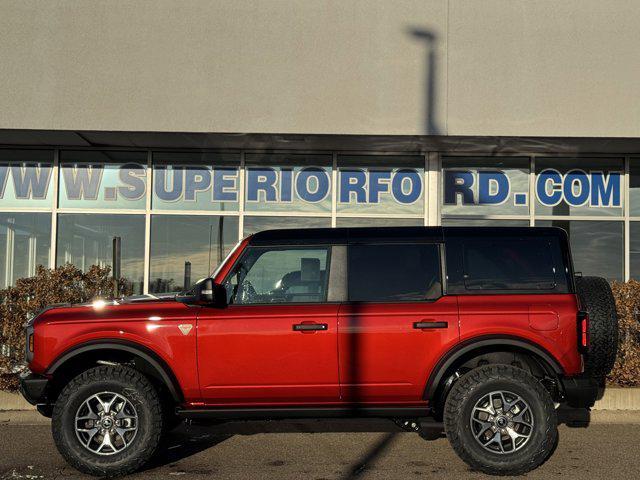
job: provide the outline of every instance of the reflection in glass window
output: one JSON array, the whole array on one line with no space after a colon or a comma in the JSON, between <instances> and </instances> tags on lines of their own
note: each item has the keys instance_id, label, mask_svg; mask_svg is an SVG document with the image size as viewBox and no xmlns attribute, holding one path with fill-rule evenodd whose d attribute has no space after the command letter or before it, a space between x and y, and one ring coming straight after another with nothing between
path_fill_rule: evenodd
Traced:
<instances>
[{"instance_id":1,"label":"reflection in glass window","mask_svg":"<svg viewBox=\"0 0 640 480\"><path fill-rule=\"evenodd\" d=\"M623 159L588 158L537 158L536 165L535 192L536 196L536 215L567 215L576 216L580 215L619 216L623 215L623 186L624 166Z\"/></svg>"},{"instance_id":2,"label":"reflection in glass window","mask_svg":"<svg viewBox=\"0 0 640 480\"><path fill-rule=\"evenodd\" d=\"M119 236L121 243L121 277L130 282L134 293L142 293L143 285L145 219L143 215L112 215L91 213L93 214L59 214L57 222L57 246L56 261L57 265L70 263L84 271L88 270L92 265L96 265L113 267L113 239Z\"/></svg>"},{"instance_id":3,"label":"reflection in glass window","mask_svg":"<svg viewBox=\"0 0 640 480\"><path fill-rule=\"evenodd\" d=\"M386 302L419 301L438 298L442 292L440 277L440 263L438 246L434 244L421 244L373 245L353 245L348 247L348 296L350 301L373 302Z\"/></svg>"},{"instance_id":4,"label":"reflection in glass window","mask_svg":"<svg viewBox=\"0 0 640 480\"><path fill-rule=\"evenodd\" d=\"M153 215L151 220L150 269L149 292L154 293L170 292L186 290L197 281L210 275L233 247L238 238L238 216L174 215Z\"/></svg>"},{"instance_id":5,"label":"reflection in glass window","mask_svg":"<svg viewBox=\"0 0 640 480\"><path fill-rule=\"evenodd\" d=\"M196 210L219 211L237 211L239 203L239 168L240 158L239 154L199 153L163 152L153 154L153 186L152 209L157 210Z\"/></svg>"},{"instance_id":6,"label":"reflection in glass window","mask_svg":"<svg viewBox=\"0 0 640 480\"><path fill-rule=\"evenodd\" d=\"M574 266L575 271L587 275L600 276L612 280L622 280L624 273L624 262L623 221L546 221L536 220L536 226L550 226L561 227L567 231L570 241Z\"/></svg>"},{"instance_id":7,"label":"reflection in glass window","mask_svg":"<svg viewBox=\"0 0 640 480\"><path fill-rule=\"evenodd\" d=\"M233 304L289 303L300 302L307 303L311 302L315 303L325 301L326 295L328 274L327 270L328 246L319 248L249 248L225 284L229 296L228 301Z\"/></svg>"},{"instance_id":8,"label":"reflection in glass window","mask_svg":"<svg viewBox=\"0 0 640 480\"><path fill-rule=\"evenodd\" d=\"M423 226L425 221L421 218L391 218L369 217L337 217L337 227L389 227L412 226Z\"/></svg>"},{"instance_id":9,"label":"reflection in glass window","mask_svg":"<svg viewBox=\"0 0 640 480\"><path fill-rule=\"evenodd\" d=\"M630 257L630 278L640 280L640 222L630 222L630 251L629 253Z\"/></svg>"},{"instance_id":10,"label":"reflection in glass window","mask_svg":"<svg viewBox=\"0 0 640 480\"><path fill-rule=\"evenodd\" d=\"M509 158L493 157L489 158L443 158L442 185L442 215L529 215L529 178L530 164L528 158L509 157Z\"/></svg>"},{"instance_id":11,"label":"reflection in glass window","mask_svg":"<svg viewBox=\"0 0 640 480\"><path fill-rule=\"evenodd\" d=\"M332 155L248 154L244 157L246 162L245 181L245 211L289 212L293 210L301 212L326 213L331 212L331 181Z\"/></svg>"},{"instance_id":12,"label":"reflection in glass window","mask_svg":"<svg viewBox=\"0 0 640 480\"><path fill-rule=\"evenodd\" d=\"M244 216L244 237L264 230L275 229L293 229L316 228L326 228L331 227L331 219L327 217L301 217L293 216L289 217L253 216Z\"/></svg>"},{"instance_id":13,"label":"reflection in glass window","mask_svg":"<svg viewBox=\"0 0 640 480\"><path fill-rule=\"evenodd\" d=\"M38 265L49 267L51 229L51 213L0 213L0 289L13 285L17 279L33 276Z\"/></svg>"},{"instance_id":14,"label":"reflection in glass window","mask_svg":"<svg viewBox=\"0 0 640 480\"><path fill-rule=\"evenodd\" d=\"M478 219L444 218L442 220L442 226L466 226L473 227L477 226L498 227L527 227L530 225L529 220L513 220L491 219Z\"/></svg>"},{"instance_id":15,"label":"reflection in glass window","mask_svg":"<svg viewBox=\"0 0 640 480\"><path fill-rule=\"evenodd\" d=\"M52 189L53 181L53 151L47 150L8 150L0 149L0 204L3 208L24 207L41 207L48 208L52 207L53 199Z\"/></svg>"},{"instance_id":16,"label":"reflection in glass window","mask_svg":"<svg viewBox=\"0 0 640 480\"><path fill-rule=\"evenodd\" d=\"M147 152L85 151L62 151L61 155L59 206L64 208L103 209L118 208L143 210L146 206L147 181L146 176Z\"/></svg>"},{"instance_id":17,"label":"reflection in glass window","mask_svg":"<svg viewBox=\"0 0 640 480\"><path fill-rule=\"evenodd\" d=\"M640 158L633 158L630 160L629 183L629 191L630 213L631 216L640 216Z\"/></svg>"},{"instance_id":18,"label":"reflection in glass window","mask_svg":"<svg viewBox=\"0 0 640 480\"><path fill-rule=\"evenodd\" d=\"M421 156L381 156L366 155L362 156L338 156L337 189L337 211L342 214L354 214L367 213L408 215L413 214L421 215L424 211L424 196L425 192L424 167L425 159Z\"/></svg>"}]
</instances>

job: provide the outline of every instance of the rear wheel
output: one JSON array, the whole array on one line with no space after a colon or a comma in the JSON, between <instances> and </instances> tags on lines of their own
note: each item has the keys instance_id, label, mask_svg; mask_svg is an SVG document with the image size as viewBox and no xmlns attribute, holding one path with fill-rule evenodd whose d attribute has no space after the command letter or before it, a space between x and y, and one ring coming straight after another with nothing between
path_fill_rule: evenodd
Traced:
<instances>
[{"instance_id":1,"label":"rear wheel","mask_svg":"<svg viewBox=\"0 0 640 480\"><path fill-rule=\"evenodd\" d=\"M160 398L152 383L141 373L131 368L117 365L96 367L84 372L72 380L62 391L55 404L52 419L52 430L55 443L62 456L79 471L98 476L118 476L133 472L145 464L155 452L159 444L163 428L163 418Z\"/></svg>"},{"instance_id":2,"label":"rear wheel","mask_svg":"<svg viewBox=\"0 0 640 480\"><path fill-rule=\"evenodd\" d=\"M492 475L518 475L533 470L544 462L552 453L557 441L557 417L551 396L540 382L526 371L507 365L489 365L471 370L456 382L446 399L444 414L445 432L456 453L472 468Z\"/></svg>"}]
</instances>

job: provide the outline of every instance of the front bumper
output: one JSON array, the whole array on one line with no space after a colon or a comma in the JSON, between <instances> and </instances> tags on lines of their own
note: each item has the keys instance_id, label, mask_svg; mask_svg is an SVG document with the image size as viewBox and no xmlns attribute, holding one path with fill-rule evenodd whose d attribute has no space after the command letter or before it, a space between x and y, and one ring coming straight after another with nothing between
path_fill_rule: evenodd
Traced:
<instances>
[{"instance_id":1,"label":"front bumper","mask_svg":"<svg viewBox=\"0 0 640 480\"><path fill-rule=\"evenodd\" d=\"M600 391L600 386L595 378L583 376L577 377L567 377L560 380L562 387L564 399L569 406L575 408L589 408L593 406L598 398Z\"/></svg>"},{"instance_id":2,"label":"front bumper","mask_svg":"<svg viewBox=\"0 0 640 480\"><path fill-rule=\"evenodd\" d=\"M48 401L47 396L49 384L49 380L43 376L31 373L25 373L20 376L20 384L19 389L24 398L31 404L36 406L38 411L45 416L50 417L52 408Z\"/></svg>"}]
</instances>

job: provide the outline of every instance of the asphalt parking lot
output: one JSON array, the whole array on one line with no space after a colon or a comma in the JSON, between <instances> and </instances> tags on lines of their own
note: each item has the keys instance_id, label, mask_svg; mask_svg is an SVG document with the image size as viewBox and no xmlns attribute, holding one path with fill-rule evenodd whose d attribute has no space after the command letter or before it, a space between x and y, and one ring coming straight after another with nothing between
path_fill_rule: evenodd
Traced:
<instances>
[{"instance_id":1,"label":"asphalt parking lot","mask_svg":"<svg viewBox=\"0 0 640 480\"><path fill-rule=\"evenodd\" d=\"M172 435L163 451L149 468L127 478L144 479L159 478L198 479L207 477L218 479L350 479L488 478L483 474L472 471L456 457L445 438L426 440L416 434L400 431L392 422L381 420L315 420L311 421L249 422L228 423L212 427L195 425L181 427ZM535 479L564 478L615 479L636 478L640 467L640 417L634 413L626 419L616 416L593 423L587 428L560 427L560 443L555 453L547 463L526 477ZM0 414L0 479L65 479L88 478L66 465L55 449L47 423L29 411L17 418Z\"/></svg>"}]
</instances>

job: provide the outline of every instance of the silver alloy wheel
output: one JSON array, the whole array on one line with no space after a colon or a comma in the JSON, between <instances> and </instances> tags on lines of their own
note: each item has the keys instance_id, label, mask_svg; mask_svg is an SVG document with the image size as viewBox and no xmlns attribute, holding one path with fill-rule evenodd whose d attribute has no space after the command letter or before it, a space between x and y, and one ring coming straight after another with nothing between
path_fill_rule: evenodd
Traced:
<instances>
[{"instance_id":1,"label":"silver alloy wheel","mask_svg":"<svg viewBox=\"0 0 640 480\"><path fill-rule=\"evenodd\" d=\"M76 413L74 426L77 438L83 446L94 454L103 455L113 455L121 452L129 446L137 435L138 427L138 417L135 407L122 395L112 392L100 392L90 397L81 404Z\"/></svg>"},{"instance_id":2,"label":"silver alloy wheel","mask_svg":"<svg viewBox=\"0 0 640 480\"><path fill-rule=\"evenodd\" d=\"M494 391L483 396L475 405L472 411L470 421L471 432L478 443L485 449L493 453L502 454L512 453L524 447L533 433L534 419L532 411L528 403L519 395L506 391Z\"/></svg>"}]
</instances>

